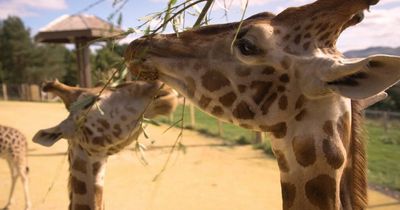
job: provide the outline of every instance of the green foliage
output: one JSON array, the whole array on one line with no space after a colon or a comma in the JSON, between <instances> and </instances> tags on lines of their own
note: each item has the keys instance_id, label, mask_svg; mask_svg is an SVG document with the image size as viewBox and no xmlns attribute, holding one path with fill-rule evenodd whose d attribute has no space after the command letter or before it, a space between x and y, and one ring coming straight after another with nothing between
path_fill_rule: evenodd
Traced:
<instances>
[{"instance_id":1,"label":"green foliage","mask_svg":"<svg viewBox=\"0 0 400 210\"><path fill-rule=\"evenodd\" d=\"M56 78L62 78L66 73L64 58L66 53L69 53L67 49L61 45L47 44L45 45L40 45L33 48L32 53L30 66L27 67L26 72L26 77L24 82L33 83L39 83L45 81L52 80Z\"/></svg>"},{"instance_id":2,"label":"green foliage","mask_svg":"<svg viewBox=\"0 0 400 210\"><path fill-rule=\"evenodd\" d=\"M34 43L30 37L30 31L24 25L21 19L17 17L10 17L0 22L0 82L13 83L34 83L39 84L44 81L57 78L68 85L74 85L78 84L78 71L76 55L76 51L68 50L64 45L48 44L42 44ZM96 54L91 56L91 61L94 78L94 82L107 80L110 75L110 70L116 67L117 62L120 62L127 45L120 45L109 42L102 48L97 51Z\"/></svg>"},{"instance_id":3,"label":"green foliage","mask_svg":"<svg viewBox=\"0 0 400 210\"><path fill-rule=\"evenodd\" d=\"M30 33L28 29L24 25L21 19L15 16L11 16L6 19L0 24L0 61L2 64L2 77L3 81L8 82L12 82L19 83L25 80L26 76L27 69L30 65L31 58L33 54L33 44L30 38Z\"/></svg>"},{"instance_id":4,"label":"green foliage","mask_svg":"<svg viewBox=\"0 0 400 210\"><path fill-rule=\"evenodd\" d=\"M245 144L245 142L250 143L253 137L252 132L243 128L234 125L229 123L223 123L222 127L223 131L222 137L232 143L236 143ZM195 112L196 124L195 129L203 134L210 136L218 136L218 123L216 119L205 113L195 108ZM187 107L185 108L184 123L184 128L190 128L190 121L189 108ZM181 119L182 112L182 108L183 107L179 106L174 113L173 116L174 121ZM168 122L167 117L160 117L162 122Z\"/></svg>"},{"instance_id":5,"label":"green foliage","mask_svg":"<svg viewBox=\"0 0 400 210\"><path fill-rule=\"evenodd\" d=\"M377 124L372 122L368 122L366 127L368 132L368 145L367 149L368 157L368 171L369 181L372 183L382 185L396 190L400 190L400 165L398 162L400 159L400 140L400 132L398 129L392 128L385 132L383 128Z\"/></svg>"},{"instance_id":6,"label":"green foliage","mask_svg":"<svg viewBox=\"0 0 400 210\"><path fill-rule=\"evenodd\" d=\"M69 50L65 52L64 57L64 61L65 73L61 80L64 83L68 85L74 86L74 85L78 84L78 71L76 55L76 51L69 51Z\"/></svg>"},{"instance_id":7,"label":"green foliage","mask_svg":"<svg viewBox=\"0 0 400 210\"><path fill-rule=\"evenodd\" d=\"M400 112L400 92L399 87L395 86L394 87L388 90L387 92L389 95L390 96L386 99L370 107L369 109L380 110L385 110L389 111Z\"/></svg>"}]
</instances>

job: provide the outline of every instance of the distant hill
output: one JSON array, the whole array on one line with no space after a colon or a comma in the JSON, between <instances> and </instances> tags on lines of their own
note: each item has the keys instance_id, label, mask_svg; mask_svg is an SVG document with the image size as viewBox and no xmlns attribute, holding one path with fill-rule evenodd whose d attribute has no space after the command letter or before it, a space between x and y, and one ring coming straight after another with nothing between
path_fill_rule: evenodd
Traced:
<instances>
[{"instance_id":1,"label":"distant hill","mask_svg":"<svg viewBox=\"0 0 400 210\"><path fill-rule=\"evenodd\" d=\"M353 58L354 57L364 57L375 54L383 54L396 55L400 56L400 47L396 48L384 47L372 47L362 50L354 50L345 52L344 55L347 57Z\"/></svg>"}]
</instances>

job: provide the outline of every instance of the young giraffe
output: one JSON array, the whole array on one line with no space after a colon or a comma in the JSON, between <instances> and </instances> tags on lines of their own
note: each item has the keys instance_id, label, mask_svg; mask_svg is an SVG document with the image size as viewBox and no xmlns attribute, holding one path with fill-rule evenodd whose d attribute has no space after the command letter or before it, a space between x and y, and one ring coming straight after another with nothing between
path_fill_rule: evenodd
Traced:
<instances>
[{"instance_id":1,"label":"young giraffe","mask_svg":"<svg viewBox=\"0 0 400 210\"><path fill-rule=\"evenodd\" d=\"M113 89L108 89L102 93L97 102L99 109L95 106L89 108L94 102L85 105L82 109L76 110L72 104L90 95L96 96L101 88L84 88L70 87L56 81L48 83L44 86L44 91L52 92L59 96L63 101L70 113L68 118L55 127L39 131L34 137L32 141L46 146L50 146L60 139L64 138L68 139L69 148L68 153L70 169L69 187L70 195L70 210L100 210L104 209L103 189L106 163L107 157L120 151L125 147L135 141L141 133L141 118L144 111L144 117L152 118L158 115L165 115L173 112L177 105L177 94L170 88L161 88L161 82L134 82L121 85ZM87 113L86 118L81 118Z\"/></svg>"},{"instance_id":2,"label":"young giraffe","mask_svg":"<svg viewBox=\"0 0 400 210\"><path fill-rule=\"evenodd\" d=\"M207 26L177 34L147 36L132 42L125 55L126 60L130 62L130 68L141 70L140 74L153 74L192 101L205 111L216 117L252 130L270 132L273 137L271 144L280 169L283 204L283 209L365 209L367 205L367 195L366 166L364 142L360 133L360 105L358 100L370 97L374 100L385 94L375 95L396 83L400 77L400 57L377 55L362 59L346 59L336 48L336 42L341 32L347 28L360 22L364 16L362 11L379 2L376 0L319 0L311 4L295 8L289 8L276 16L270 13L261 13L244 20L238 31L239 23ZM236 32L237 36L231 49ZM141 53L145 49L146 54Z\"/></svg>"},{"instance_id":3,"label":"young giraffe","mask_svg":"<svg viewBox=\"0 0 400 210\"><path fill-rule=\"evenodd\" d=\"M27 144L26 137L19 131L17 129L1 125L0 126L0 157L5 158L9 166L10 171L12 180L11 184L11 188L8 201L6 207L3 209L8 209L13 204L15 187L18 177L21 177L24 189L25 202L25 210L29 210L31 207L31 203L29 193L29 181L28 177L29 169L27 162Z\"/></svg>"}]
</instances>

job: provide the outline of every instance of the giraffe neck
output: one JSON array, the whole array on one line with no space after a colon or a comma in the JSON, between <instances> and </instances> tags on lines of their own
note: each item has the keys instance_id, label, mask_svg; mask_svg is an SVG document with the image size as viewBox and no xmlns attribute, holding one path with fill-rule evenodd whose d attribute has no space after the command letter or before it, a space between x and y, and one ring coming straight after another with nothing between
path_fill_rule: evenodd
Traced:
<instances>
[{"instance_id":1,"label":"giraffe neck","mask_svg":"<svg viewBox=\"0 0 400 210\"><path fill-rule=\"evenodd\" d=\"M302 108L306 113L300 118L295 118L286 122L287 126L286 136L280 139L275 138L271 142L280 170L283 204L284 209L351 209L351 201L340 199L343 193L349 193L348 187L342 185L348 180L344 172L348 167L350 163L346 160L352 155L348 154L349 150L351 119L351 107L350 100L346 99L339 100L327 98L320 100L316 103L309 101Z\"/></svg>"},{"instance_id":2,"label":"giraffe neck","mask_svg":"<svg viewBox=\"0 0 400 210\"><path fill-rule=\"evenodd\" d=\"M104 206L103 193L104 179L106 167L107 156L89 156L88 153L79 146L72 146L69 150L70 176L69 183L70 199L70 203L69 210L78 210L82 209L89 210L103 210Z\"/></svg>"}]
</instances>

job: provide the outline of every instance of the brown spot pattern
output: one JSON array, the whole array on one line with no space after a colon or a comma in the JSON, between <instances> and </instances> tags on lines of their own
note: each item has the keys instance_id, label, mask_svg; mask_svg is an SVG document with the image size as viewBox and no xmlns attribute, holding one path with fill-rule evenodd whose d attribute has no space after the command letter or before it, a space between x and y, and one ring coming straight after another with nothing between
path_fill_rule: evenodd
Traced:
<instances>
[{"instance_id":1,"label":"brown spot pattern","mask_svg":"<svg viewBox=\"0 0 400 210\"><path fill-rule=\"evenodd\" d=\"M100 125L106 129L109 129L110 128L110 124L104 119L98 119L97 121Z\"/></svg>"},{"instance_id":2,"label":"brown spot pattern","mask_svg":"<svg viewBox=\"0 0 400 210\"><path fill-rule=\"evenodd\" d=\"M194 80L190 77L187 77L185 78L186 82L187 92L189 98L195 97L194 96L196 88L196 85Z\"/></svg>"},{"instance_id":3,"label":"brown spot pattern","mask_svg":"<svg viewBox=\"0 0 400 210\"><path fill-rule=\"evenodd\" d=\"M281 172L289 172L289 168L285 155L279 150L274 150L274 153L278 163L279 168Z\"/></svg>"},{"instance_id":4,"label":"brown spot pattern","mask_svg":"<svg viewBox=\"0 0 400 210\"><path fill-rule=\"evenodd\" d=\"M280 97L279 101L278 105L279 103L279 108L282 110L286 110L286 109L288 105L288 100L286 95L284 95Z\"/></svg>"},{"instance_id":5,"label":"brown spot pattern","mask_svg":"<svg viewBox=\"0 0 400 210\"><path fill-rule=\"evenodd\" d=\"M102 164L99 162L95 162L94 164L93 162L92 169L92 174L94 175L98 174L99 171Z\"/></svg>"},{"instance_id":6,"label":"brown spot pattern","mask_svg":"<svg viewBox=\"0 0 400 210\"><path fill-rule=\"evenodd\" d=\"M323 130L329 137L333 137L334 132L333 127L333 122L331 120L327 120L324 124L323 126Z\"/></svg>"},{"instance_id":7,"label":"brown spot pattern","mask_svg":"<svg viewBox=\"0 0 400 210\"><path fill-rule=\"evenodd\" d=\"M220 116L224 114L224 113L223 109L219 106L215 106L214 108L213 106L212 114L216 116Z\"/></svg>"},{"instance_id":8,"label":"brown spot pattern","mask_svg":"<svg viewBox=\"0 0 400 210\"><path fill-rule=\"evenodd\" d=\"M267 132L271 132L275 138L282 138L286 136L287 128L287 126L285 122L281 122L274 125L269 126L263 125L260 126L260 129Z\"/></svg>"},{"instance_id":9,"label":"brown spot pattern","mask_svg":"<svg viewBox=\"0 0 400 210\"><path fill-rule=\"evenodd\" d=\"M238 126L248 129L252 129L252 126L247 124L241 124Z\"/></svg>"},{"instance_id":10,"label":"brown spot pattern","mask_svg":"<svg viewBox=\"0 0 400 210\"><path fill-rule=\"evenodd\" d=\"M294 184L289 183L285 182L281 182L282 199L283 203L283 209L286 210L290 209L293 205L296 195L296 188Z\"/></svg>"},{"instance_id":11,"label":"brown spot pattern","mask_svg":"<svg viewBox=\"0 0 400 210\"><path fill-rule=\"evenodd\" d=\"M71 178L71 182L73 193L78 194L82 194L80 195L86 194L87 190L86 188L86 184L83 182L79 180L75 177L72 176Z\"/></svg>"},{"instance_id":12,"label":"brown spot pattern","mask_svg":"<svg viewBox=\"0 0 400 210\"><path fill-rule=\"evenodd\" d=\"M287 75L289 74L284 74L280 76L279 80L284 83L288 83L290 80L289 76Z\"/></svg>"},{"instance_id":13,"label":"brown spot pattern","mask_svg":"<svg viewBox=\"0 0 400 210\"><path fill-rule=\"evenodd\" d=\"M242 85L238 85L238 89L240 93L244 93L246 91L247 87L248 86Z\"/></svg>"},{"instance_id":14,"label":"brown spot pattern","mask_svg":"<svg viewBox=\"0 0 400 210\"><path fill-rule=\"evenodd\" d=\"M336 184L335 180L328 175L324 174L322 174L312 179L306 183L305 188L306 196L312 204L318 207L319 209L324 210L331 210L335 209L336 195Z\"/></svg>"},{"instance_id":15,"label":"brown spot pattern","mask_svg":"<svg viewBox=\"0 0 400 210\"><path fill-rule=\"evenodd\" d=\"M295 116L295 120L297 121L301 121L303 119L307 112L305 109L303 109Z\"/></svg>"},{"instance_id":16,"label":"brown spot pattern","mask_svg":"<svg viewBox=\"0 0 400 210\"><path fill-rule=\"evenodd\" d=\"M343 165L344 161L344 157L339 147L330 139L324 139L323 142L323 151L327 160L327 161L334 169L338 169Z\"/></svg>"},{"instance_id":17,"label":"brown spot pattern","mask_svg":"<svg viewBox=\"0 0 400 210\"><path fill-rule=\"evenodd\" d=\"M199 102L199 106L204 109L207 108L207 107L211 101L212 99L203 95L202 96Z\"/></svg>"},{"instance_id":18,"label":"brown spot pattern","mask_svg":"<svg viewBox=\"0 0 400 210\"><path fill-rule=\"evenodd\" d=\"M232 105L237 98L236 94L234 92L230 92L226 94L225 95L220 97L219 100L223 106L228 107L232 106Z\"/></svg>"},{"instance_id":19,"label":"brown spot pattern","mask_svg":"<svg viewBox=\"0 0 400 210\"><path fill-rule=\"evenodd\" d=\"M342 142L345 146L345 148L348 148L350 139L350 124L349 126L350 120L350 116L349 112L345 112L338 120L337 125L337 130Z\"/></svg>"},{"instance_id":20,"label":"brown spot pattern","mask_svg":"<svg viewBox=\"0 0 400 210\"><path fill-rule=\"evenodd\" d=\"M269 91L272 86L272 82L257 81L253 81L251 84L250 88L256 90L252 98L253 98L253 101L257 104L261 103L261 101L265 98Z\"/></svg>"},{"instance_id":21,"label":"brown spot pattern","mask_svg":"<svg viewBox=\"0 0 400 210\"><path fill-rule=\"evenodd\" d=\"M309 137L302 137L298 136L293 138L292 143L293 150L297 161L299 164L305 167L309 166L315 163L316 159L316 154L315 141L313 138Z\"/></svg>"},{"instance_id":22,"label":"brown spot pattern","mask_svg":"<svg viewBox=\"0 0 400 210\"><path fill-rule=\"evenodd\" d=\"M121 135L122 131L122 130L119 124L115 124L113 127L114 129L113 133L115 137L119 137Z\"/></svg>"},{"instance_id":23,"label":"brown spot pattern","mask_svg":"<svg viewBox=\"0 0 400 210\"><path fill-rule=\"evenodd\" d=\"M85 126L82 128L83 130L84 135L89 136L93 135L93 133L91 129L89 127Z\"/></svg>"},{"instance_id":24,"label":"brown spot pattern","mask_svg":"<svg viewBox=\"0 0 400 210\"><path fill-rule=\"evenodd\" d=\"M238 119L253 119L255 115L255 113L253 112L245 101L240 101L242 102L238 103L236 107L233 111L233 116L237 118Z\"/></svg>"},{"instance_id":25,"label":"brown spot pattern","mask_svg":"<svg viewBox=\"0 0 400 210\"><path fill-rule=\"evenodd\" d=\"M92 143L96 145L105 146L105 139L102 137L95 137L92 139Z\"/></svg>"},{"instance_id":26,"label":"brown spot pattern","mask_svg":"<svg viewBox=\"0 0 400 210\"><path fill-rule=\"evenodd\" d=\"M85 204L74 204L74 208L72 209L77 210L91 210L90 206L89 206Z\"/></svg>"},{"instance_id":27,"label":"brown spot pattern","mask_svg":"<svg viewBox=\"0 0 400 210\"><path fill-rule=\"evenodd\" d=\"M294 42L296 44L300 44L302 36L300 35L302 34L299 34L295 37Z\"/></svg>"},{"instance_id":28,"label":"brown spot pattern","mask_svg":"<svg viewBox=\"0 0 400 210\"><path fill-rule=\"evenodd\" d=\"M73 169L82 173L86 174L87 170L86 167L86 163L87 165L86 161L78 157L77 158L73 160L72 166L72 170Z\"/></svg>"},{"instance_id":29,"label":"brown spot pattern","mask_svg":"<svg viewBox=\"0 0 400 210\"><path fill-rule=\"evenodd\" d=\"M304 95L300 95L295 104L295 109L299 109L303 107L305 100L305 99Z\"/></svg>"},{"instance_id":30,"label":"brown spot pattern","mask_svg":"<svg viewBox=\"0 0 400 210\"><path fill-rule=\"evenodd\" d=\"M270 106L272 105L277 98L277 93L273 93L272 95L268 97L266 101L265 101L261 107L261 108L263 115L266 115L269 111Z\"/></svg>"},{"instance_id":31,"label":"brown spot pattern","mask_svg":"<svg viewBox=\"0 0 400 210\"><path fill-rule=\"evenodd\" d=\"M266 75L270 75L274 73L275 72L275 68L271 66L267 66L263 69L262 74Z\"/></svg>"},{"instance_id":32,"label":"brown spot pattern","mask_svg":"<svg viewBox=\"0 0 400 210\"><path fill-rule=\"evenodd\" d=\"M212 92L216 91L222 88L223 87L230 85L230 81L221 73L217 71L213 70L211 70L207 72L202 76L202 83L203 87Z\"/></svg>"}]
</instances>

